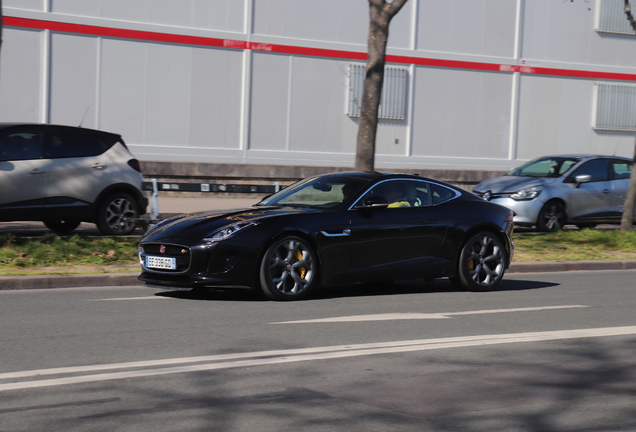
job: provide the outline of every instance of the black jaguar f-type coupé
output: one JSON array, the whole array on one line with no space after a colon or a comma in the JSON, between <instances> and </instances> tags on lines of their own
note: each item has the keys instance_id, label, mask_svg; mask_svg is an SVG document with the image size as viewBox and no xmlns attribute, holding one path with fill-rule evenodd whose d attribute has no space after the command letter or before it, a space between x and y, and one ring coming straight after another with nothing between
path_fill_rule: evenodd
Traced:
<instances>
[{"instance_id":1,"label":"black jaguar f-type coup\u00e9","mask_svg":"<svg viewBox=\"0 0 636 432\"><path fill-rule=\"evenodd\" d=\"M440 181L412 175L371 172L344 172L314 176L297 182L248 208L184 214L161 222L146 233L139 244L139 258L142 269L139 279L148 286L172 289L244 288L261 290L268 298L276 300L295 300L306 296L313 287L357 282L448 277L457 286L463 289L481 291L492 289L501 279L513 257L513 212L505 207L488 202L471 193Z\"/></svg>"}]
</instances>

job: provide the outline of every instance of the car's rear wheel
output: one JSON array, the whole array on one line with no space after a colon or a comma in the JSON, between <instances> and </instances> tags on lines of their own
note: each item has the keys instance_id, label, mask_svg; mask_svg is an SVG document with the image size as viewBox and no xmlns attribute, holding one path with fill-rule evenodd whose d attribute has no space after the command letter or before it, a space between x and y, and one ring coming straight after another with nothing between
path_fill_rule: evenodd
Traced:
<instances>
[{"instance_id":1,"label":"car's rear wheel","mask_svg":"<svg viewBox=\"0 0 636 432\"><path fill-rule=\"evenodd\" d=\"M260 269L260 281L262 290L265 296L273 300L297 300L305 296L315 284L318 276L318 259L312 247L302 238L295 236L285 236L272 243L263 256Z\"/></svg>"},{"instance_id":2,"label":"car's rear wheel","mask_svg":"<svg viewBox=\"0 0 636 432\"><path fill-rule=\"evenodd\" d=\"M537 222L537 230L543 232L554 232L562 229L566 222L567 218L564 205L557 201L550 201L543 206L544 207L540 210Z\"/></svg>"},{"instance_id":3,"label":"car's rear wheel","mask_svg":"<svg viewBox=\"0 0 636 432\"><path fill-rule=\"evenodd\" d=\"M505 272L506 252L501 240L494 234L486 231L482 231L471 236L465 244L460 253L458 264L457 275L449 279L453 284L463 289L474 291L488 291L498 284Z\"/></svg>"},{"instance_id":4,"label":"car's rear wheel","mask_svg":"<svg viewBox=\"0 0 636 432\"><path fill-rule=\"evenodd\" d=\"M81 221L77 220L48 220L43 222L46 227L55 232L59 234L66 234L71 232L79 226Z\"/></svg>"},{"instance_id":5,"label":"car's rear wheel","mask_svg":"<svg viewBox=\"0 0 636 432\"><path fill-rule=\"evenodd\" d=\"M96 224L101 233L105 235L125 235L129 234L135 230L136 224L133 219L137 218L139 214L135 202L131 196L125 193L116 193L109 196L103 201L98 209Z\"/></svg>"}]
</instances>

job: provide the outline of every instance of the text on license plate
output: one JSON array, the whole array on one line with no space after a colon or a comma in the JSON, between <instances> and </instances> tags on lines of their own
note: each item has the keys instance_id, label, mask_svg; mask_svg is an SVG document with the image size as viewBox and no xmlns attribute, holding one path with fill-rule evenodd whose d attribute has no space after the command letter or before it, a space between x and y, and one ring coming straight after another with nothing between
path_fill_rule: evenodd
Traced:
<instances>
[{"instance_id":1,"label":"text on license plate","mask_svg":"<svg viewBox=\"0 0 636 432\"><path fill-rule=\"evenodd\" d=\"M176 269L176 258L160 257L150 256L146 256L146 267L151 268L169 269L174 270Z\"/></svg>"}]
</instances>

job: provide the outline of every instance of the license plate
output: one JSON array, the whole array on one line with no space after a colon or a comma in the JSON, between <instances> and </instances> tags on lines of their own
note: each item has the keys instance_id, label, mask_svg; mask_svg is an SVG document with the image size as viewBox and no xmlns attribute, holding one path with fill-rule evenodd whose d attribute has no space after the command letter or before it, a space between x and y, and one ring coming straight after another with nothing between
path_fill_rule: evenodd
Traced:
<instances>
[{"instance_id":1,"label":"license plate","mask_svg":"<svg viewBox=\"0 0 636 432\"><path fill-rule=\"evenodd\" d=\"M151 256L146 256L146 268L154 268L176 270L176 258L161 257Z\"/></svg>"}]
</instances>

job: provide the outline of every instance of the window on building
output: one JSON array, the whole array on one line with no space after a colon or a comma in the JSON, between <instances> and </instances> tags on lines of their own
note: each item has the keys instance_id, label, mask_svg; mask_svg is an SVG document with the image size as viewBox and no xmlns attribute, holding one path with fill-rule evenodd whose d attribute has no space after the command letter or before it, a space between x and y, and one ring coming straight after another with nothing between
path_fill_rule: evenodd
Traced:
<instances>
[{"instance_id":1,"label":"window on building","mask_svg":"<svg viewBox=\"0 0 636 432\"><path fill-rule=\"evenodd\" d=\"M397 67L385 67L384 81L378 118L382 119L405 120L406 116L407 83L408 79L408 69ZM347 95L348 99L347 110L347 115L354 117L359 117L365 77L365 65L361 64L350 64L348 71L348 80Z\"/></svg>"},{"instance_id":2,"label":"window on building","mask_svg":"<svg viewBox=\"0 0 636 432\"><path fill-rule=\"evenodd\" d=\"M598 0L599 12L596 31L599 32L620 34L635 35L636 33L633 29L628 21L624 11L625 4L624 0Z\"/></svg>"},{"instance_id":3,"label":"window on building","mask_svg":"<svg viewBox=\"0 0 636 432\"><path fill-rule=\"evenodd\" d=\"M599 130L618 131L636 131L636 86L632 85L601 83L595 84L595 104L595 117L593 123L593 129Z\"/></svg>"}]
</instances>

